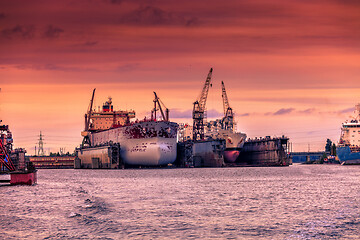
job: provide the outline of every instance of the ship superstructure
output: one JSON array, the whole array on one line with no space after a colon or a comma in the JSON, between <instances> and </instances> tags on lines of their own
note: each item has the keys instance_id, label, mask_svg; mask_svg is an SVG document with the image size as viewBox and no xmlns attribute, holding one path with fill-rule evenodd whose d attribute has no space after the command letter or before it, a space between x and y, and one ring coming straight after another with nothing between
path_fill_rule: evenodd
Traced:
<instances>
[{"instance_id":1,"label":"ship superstructure","mask_svg":"<svg viewBox=\"0 0 360 240\"><path fill-rule=\"evenodd\" d=\"M339 143L337 149L337 155L342 164L360 164L360 104L355 105L355 116L350 120L345 121L342 125L340 138Z\"/></svg>"},{"instance_id":2,"label":"ship superstructure","mask_svg":"<svg viewBox=\"0 0 360 240\"><path fill-rule=\"evenodd\" d=\"M341 133L339 144L345 146L354 146L352 147L360 146L360 104L355 105L355 112L356 114L354 118L346 121L342 124Z\"/></svg>"},{"instance_id":3,"label":"ship superstructure","mask_svg":"<svg viewBox=\"0 0 360 240\"><path fill-rule=\"evenodd\" d=\"M121 110L115 111L114 110L112 103L112 99L110 96L107 101L103 104L102 108L99 107L97 112L96 110L91 113L90 124L89 129L90 131L105 130L115 126L120 126L124 125L129 124L131 119L135 118L135 112L134 110L126 111ZM85 116L85 119L87 119L87 116Z\"/></svg>"}]
</instances>

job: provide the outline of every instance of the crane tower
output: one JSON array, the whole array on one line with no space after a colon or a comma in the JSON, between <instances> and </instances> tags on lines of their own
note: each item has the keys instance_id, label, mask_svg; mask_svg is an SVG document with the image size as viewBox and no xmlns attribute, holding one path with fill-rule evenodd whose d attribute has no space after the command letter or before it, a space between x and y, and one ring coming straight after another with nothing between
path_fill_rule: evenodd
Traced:
<instances>
[{"instance_id":1,"label":"crane tower","mask_svg":"<svg viewBox=\"0 0 360 240\"><path fill-rule=\"evenodd\" d=\"M197 100L193 103L193 141L196 141L204 139L204 120L206 108L206 103L209 89L211 86L211 81L212 73L213 69L211 68L207 76L204 86L200 95Z\"/></svg>"}]
</instances>

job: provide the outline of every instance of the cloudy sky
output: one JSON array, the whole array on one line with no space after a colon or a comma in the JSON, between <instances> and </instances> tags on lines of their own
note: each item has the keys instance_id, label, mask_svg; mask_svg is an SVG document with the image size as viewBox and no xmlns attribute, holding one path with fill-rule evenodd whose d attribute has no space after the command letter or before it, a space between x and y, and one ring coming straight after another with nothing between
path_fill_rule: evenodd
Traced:
<instances>
[{"instance_id":1,"label":"cloudy sky","mask_svg":"<svg viewBox=\"0 0 360 240\"><path fill-rule=\"evenodd\" d=\"M295 151L322 150L327 137L338 142L341 123L353 114L354 106L360 99L360 2L355 0L234 0L222 1L214 0L184 1L160 0L69 0L58 1L36 0L2 0L0 5L0 118L13 129L15 147L25 147L32 155L40 130L45 136L45 151L59 151L60 146L71 152L81 141L80 133L84 126L84 114L87 109L93 88L96 88L96 105L100 105L111 95L116 109L134 109L139 119L148 115L152 107L153 91L155 91L170 110L170 117L177 122L190 122L192 105L200 92L210 67L214 68L212 83L208 99L209 119L222 116L221 81L225 82L230 103L236 114L237 129L250 137L272 135L289 135Z\"/></svg>"}]
</instances>

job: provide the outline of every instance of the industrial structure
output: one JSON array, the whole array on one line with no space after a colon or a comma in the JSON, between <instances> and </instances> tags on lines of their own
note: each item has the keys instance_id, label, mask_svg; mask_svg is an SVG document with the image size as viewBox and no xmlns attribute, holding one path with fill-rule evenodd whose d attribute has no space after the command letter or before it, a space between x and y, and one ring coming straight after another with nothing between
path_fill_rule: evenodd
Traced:
<instances>
[{"instance_id":1,"label":"industrial structure","mask_svg":"<svg viewBox=\"0 0 360 240\"><path fill-rule=\"evenodd\" d=\"M86 146L90 146L91 145L89 135L90 121L92 112L92 108L95 94L96 88L94 88L93 91L92 96L90 102L90 104L88 108L87 114L85 114L85 125L84 130L85 131L81 132L82 137L83 135L82 147Z\"/></svg>"},{"instance_id":2,"label":"industrial structure","mask_svg":"<svg viewBox=\"0 0 360 240\"><path fill-rule=\"evenodd\" d=\"M224 140L223 154L225 162L235 162L239 155L246 138L246 134L238 132L235 132L234 121L234 115L231 107L230 106L226 91L224 81L221 82L222 92L222 96L224 116L222 119L218 119L210 121L207 121L206 116L206 104L209 88L213 85L211 84L213 69L211 68L207 77L204 85L200 95L194 103L193 114L193 141L196 146L196 142L207 141L213 141ZM185 135L186 130L180 132Z\"/></svg>"},{"instance_id":3,"label":"industrial structure","mask_svg":"<svg viewBox=\"0 0 360 240\"><path fill-rule=\"evenodd\" d=\"M203 139L205 138L204 131L204 118L206 118L206 103L209 89L211 86L211 81L212 73L213 69L211 68L209 72L205 81L205 83L201 92L199 96L195 102L193 104L193 115L192 113L193 119L193 141L205 140Z\"/></svg>"},{"instance_id":4,"label":"industrial structure","mask_svg":"<svg viewBox=\"0 0 360 240\"><path fill-rule=\"evenodd\" d=\"M43 169L47 168L56 169L54 168L59 169L74 168L75 156L63 155L59 156L32 156L28 157L30 162L32 162L36 169Z\"/></svg>"},{"instance_id":5,"label":"industrial structure","mask_svg":"<svg viewBox=\"0 0 360 240\"><path fill-rule=\"evenodd\" d=\"M0 171L4 172L5 171L15 171L16 167L15 166L11 160L9 153L13 152L12 151L12 142L13 144L12 134L10 130L8 125L0 125Z\"/></svg>"},{"instance_id":6,"label":"industrial structure","mask_svg":"<svg viewBox=\"0 0 360 240\"><path fill-rule=\"evenodd\" d=\"M286 166L290 164L290 159L288 155L287 137L277 138L271 138L269 137L246 141L246 134L236 131L233 108L231 108L225 87L224 81L221 82L222 98L224 116L220 119L206 121L206 104L209 88L213 85L211 84L213 70L211 67L200 95L194 103L193 112L192 141L190 145L189 132L191 132L191 126L184 124L180 125L179 138L179 149L184 149L185 153L179 153L180 165L203 166L211 166L215 167L224 166L242 166L246 165L261 166ZM188 155L191 151L191 156Z\"/></svg>"},{"instance_id":7,"label":"industrial structure","mask_svg":"<svg viewBox=\"0 0 360 240\"><path fill-rule=\"evenodd\" d=\"M26 151L24 149L20 148L13 150L12 144L13 142L12 135L8 125L0 125L0 173L10 173L11 179L9 180L10 184L14 185L21 184L32 185L36 183L37 177L36 170L32 164L27 162L25 156ZM0 119L0 123L2 122Z\"/></svg>"},{"instance_id":8,"label":"industrial structure","mask_svg":"<svg viewBox=\"0 0 360 240\"><path fill-rule=\"evenodd\" d=\"M222 120L222 125L224 130L228 130L232 132L233 132L234 128L234 118L233 111L229 104L229 102L225 88L224 82L223 81L221 82L222 88L222 96L223 102L224 116Z\"/></svg>"},{"instance_id":9,"label":"industrial structure","mask_svg":"<svg viewBox=\"0 0 360 240\"><path fill-rule=\"evenodd\" d=\"M41 130L40 132L38 142L38 149L37 156L42 156L46 155L44 153L44 149L43 147L44 143L44 139ZM36 147L35 148L36 150Z\"/></svg>"},{"instance_id":10,"label":"industrial structure","mask_svg":"<svg viewBox=\"0 0 360 240\"><path fill-rule=\"evenodd\" d=\"M268 136L264 138L260 138L250 139L245 142L243 149L240 154L239 160L235 165L242 166L288 166L292 163L289 154L289 138L285 137L286 136L272 138Z\"/></svg>"},{"instance_id":11,"label":"industrial structure","mask_svg":"<svg viewBox=\"0 0 360 240\"><path fill-rule=\"evenodd\" d=\"M228 97L224 82L221 80L221 93L224 116L218 119L207 121L206 106L209 90L212 85L213 67L208 73L200 94L193 104L192 118L193 126L171 122L169 118L169 110L154 91L153 107L148 118L139 121L135 119L135 111L115 110L111 96L98 108L94 107L94 101L96 89L93 89L89 105L85 114L84 129L81 133L83 139L80 147L75 150L75 156L44 156L44 136L40 131L37 154L29 158L30 162L38 168L74 168L109 169L131 167L149 167L160 166L199 167L245 166L286 166L290 164L288 153L288 137L274 138L269 137L249 140L246 142L246 133L236 132L235 116ZM25 151L17 150L12 152L12 144L11 132L9 131L1 137L7 140L1 142L4 149L0 151L1 163L0 167L8 169L25 168ZM12 158L19 161L8 161ZM7 156L10 151L13 155Z\"/></svg>"}]
</instances>

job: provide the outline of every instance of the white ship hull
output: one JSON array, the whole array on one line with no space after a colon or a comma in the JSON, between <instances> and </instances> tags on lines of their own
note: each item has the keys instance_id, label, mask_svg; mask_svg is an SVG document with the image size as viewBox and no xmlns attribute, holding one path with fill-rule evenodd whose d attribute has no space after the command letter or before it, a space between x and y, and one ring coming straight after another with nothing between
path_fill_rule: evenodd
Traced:
<instances>
[{"instance_id":1,"label":"white ship hull","mask_svg":"<svg viewBox=\"0 0 360 240\"><path fill-rule=\"evenodd\" d=\"M112 143L120 143L120 154L124 163L130 165L155 166L171 164L176 160L177 148L177 124L172 122L162 122L151 121L147 122L135 123L129 126L124 126L103 131L91 133L91 144L93 147L105 145Z\"/></svg>"},{"instance_id":2,"label":"white ship hull","mask_svg":"<svg viewBox=\"0 0 360 240\"><path fill-rule=\"evenodd\" d=\"M121 145L121 156L125 164L134 165L152 166L165 165L173 163L176 159L177 147L176 139L172 138L153 137L155 138L139 139L129 139L120 143Z\"/></svg>"}]
</instances>

